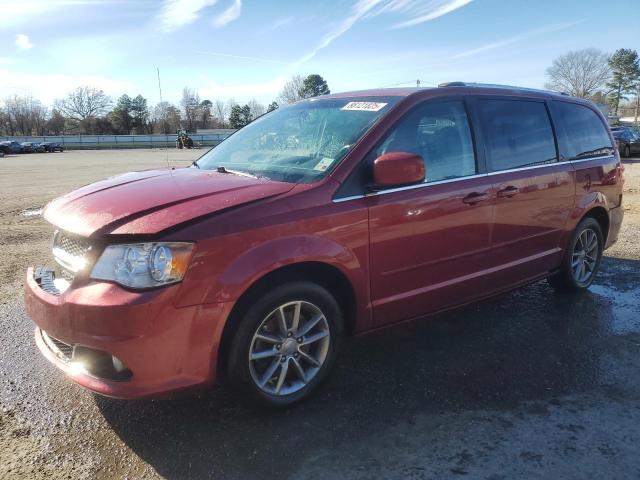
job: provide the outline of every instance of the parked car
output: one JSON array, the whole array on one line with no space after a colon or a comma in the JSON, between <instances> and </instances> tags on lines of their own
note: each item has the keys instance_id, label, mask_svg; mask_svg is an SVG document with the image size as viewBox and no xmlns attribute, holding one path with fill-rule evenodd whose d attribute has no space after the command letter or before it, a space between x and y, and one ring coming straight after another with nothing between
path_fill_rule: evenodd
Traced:
<instances>
[{"instance_id":1,"label":"parked car","mask_svg":"<svg viewBox=\"0 0 640 480\"><path fill-rule=\"evenodd\" d=\"M57 152L55 151L63 152L64 150L64 145L58 142L43 142L39 144L44 148L46 152Z\"/></svg>"},{"instance_id":2,"label":"parked car","mask_svg":"<svg viewBox=\"0 0 640 480\"><path fill-rule=\"evenodd\" d=\"M23 153L41 153L45 152L45 147L40 144L41 143L35 142L22 142L21 144Z\"/></svg>"},{"instance_id":3,"label":"parked car","mask_svg":"<svg viewBox=\"0 0 640 480\"><path fill-rule=\"evenodd\" d=\"M15 141L3 141L5 142L0 142L0 148L2 148L5 152L5 154L14 153L22 153L22 148L21 144Z\"/></svg>"},{"instance_id":4,"label":"parked car","mask_svg":"<svg viewBox=\"0 0 640 480\"><path fill-rule=\"evenodd\" d=\"M511 87L475 86L458 82L431 89L391 89L329 95L303 101L265 114L205 154L189 168L136 172L98 182L50 202L43 215L55 228L52 251L56 266L29 268L25 284L25 307L37 326L35 339L43 355L83 387L111 397L138 398L210 384L225 375L245 396L271 406L285 406L300 401L317 388L335 363L343 338L446 310L545 278L558 290L579 291L591 286L604 250L616 241L623 217L622 198L623 170L604 117L593 103L564 95Z\"/></svg>"},{"instance_id":5,"label":"parked car","mask_svg":"<svg viewBox=\"0 0 640 480\"><path fill-rule=\"evenodd\" d=\"M633 155L640 154L640 133L638 130L628 127L618 127L611 129L614 137L617 142L619 151L622 157L630 157Z\"/></svg>"}]
</instances>

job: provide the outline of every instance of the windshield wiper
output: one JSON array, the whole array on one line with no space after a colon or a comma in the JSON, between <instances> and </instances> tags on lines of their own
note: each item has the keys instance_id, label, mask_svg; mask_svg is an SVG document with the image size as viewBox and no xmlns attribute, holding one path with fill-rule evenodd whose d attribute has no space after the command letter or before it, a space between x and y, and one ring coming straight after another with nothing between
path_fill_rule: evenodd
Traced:
<instances>
[{"instance_id":1,"label":"windshield wiper","mask_svg":"<svg viewBox=\"0 0 640 480\"><path fill-rule=\"evenodd\" d=\"M225 168L224 166L218 166L216 170L219 173L225 173L234 174L251 178L257 179L258 177L254 175L244 172Z\"/></svg>"},{"instance_id":2,"label":"windshield wiper","mask_svg":"<svg viewBox=\"0 0 640 480\"><path fill-rule=\"evenodd\" d=\"M198 169L202 168L198 165L197 160L194 160L191 165L192 166L194 166L198 168Z\"/></svg>"}]
</instances>

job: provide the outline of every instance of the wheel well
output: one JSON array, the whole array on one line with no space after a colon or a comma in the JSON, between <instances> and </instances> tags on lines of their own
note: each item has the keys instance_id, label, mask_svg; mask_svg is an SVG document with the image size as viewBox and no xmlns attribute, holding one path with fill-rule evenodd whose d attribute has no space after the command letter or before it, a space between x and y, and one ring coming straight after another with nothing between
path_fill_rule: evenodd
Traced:
<instances>
[{"instance_id":1,"label":"wheel well","mask_svg":"<svg viewBox=\"0 0 640 480\"><path fill-rule=\"evenodd\" d=\"M583 218L590 217L595 219L599 224L602 231L604 244L606 245L607 238L609 231L609 226L610 220L607 212L604 207L595 207L586 213Z\"/></svg>"},{"instance_id":2,"label":"wheel well","mask_svg":"<svg viewBox=\"0 0 640 480\"><path fill-rule=\"evenodd\" d=\"M244 314L254 299L258 298L274 285L278 285L286 282L303 280L315 282L325 288L333 295L341 309L345 323L345 333L349 335L353 334L355 326L356 310L355 292L350 282L344 274L335 267L321 262L303 262L282 267L270 272L259 279L244 292L235 304L229 316L224 328L220 344L218 355L217 371L219 376L225 374L229 349L236 330Z\"/></svg>"}]
</instances>

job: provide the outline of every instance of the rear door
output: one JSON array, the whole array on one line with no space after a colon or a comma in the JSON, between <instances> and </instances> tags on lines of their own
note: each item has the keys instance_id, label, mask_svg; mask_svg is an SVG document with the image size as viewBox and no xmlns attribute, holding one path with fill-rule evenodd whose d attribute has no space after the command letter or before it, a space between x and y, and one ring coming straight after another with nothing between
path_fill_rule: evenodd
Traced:
<instances>
[{"instance_id":1,"label":"rear door","mask_svg":"<svg viewBox=\"0 0 640 480\"><path fill-rule=\"evenodd\" d=\"M368 197L370 224L370 265L371 293L375 326L384 325L468 301L483 294L487 289L485 278L490 240L493 209L490 180L477 161L465 103L462 99L428 101L415 107L396 124L365 161L370 162L379 155L394 151L412 152L423 156L426 168L426 181L422 184L384 190Z\"/></svg>"},{"instance_id":2,"label":"rear door","mask_svg":"<svg viewBox=\"0 0 640 480\"><path fill-rule=\"evenodd\" d=\"M549 110L544 99L526 98L479 97L475 103L481 122L488 168L496 194L491 257L493 272L491 278L495 289L505 288L543 274L559 265L562 256L561 241L574 204L575 183L572 165L567 162L559 162L555 137Z\"/></svg>"}]
</instances>

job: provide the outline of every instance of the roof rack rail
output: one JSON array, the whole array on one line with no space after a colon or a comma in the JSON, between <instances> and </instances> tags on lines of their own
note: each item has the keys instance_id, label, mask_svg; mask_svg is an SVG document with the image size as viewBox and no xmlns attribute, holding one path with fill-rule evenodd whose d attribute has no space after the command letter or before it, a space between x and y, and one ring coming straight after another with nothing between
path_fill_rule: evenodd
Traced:
<instances>
[{"instance_id":1,"label":"roof rack rail","mask_svg":"<svg viewBox=\"0 0 640 480\"><path fill-rule=\"evenodd\" d=\"M506 88L515 90L536 92L543 93L551 93L569 96L571 95L566 92L562 92L550 90L530 88L528 87L520 87L511 85L495 84L476 83L472 82L452 81L439 84L438 87L467 87L490 88Z\"/></svg>"},{"instance_id":2,"label":"roof rack rail","mask_svg":"<svg viewBox=\"0 0 640 480\"><path fill-rule=\"evenodd\" d=\"M468 85L464 82L460 81L453 81L451 82L446 82L438 84L439 89L440 88L445 87L463 87Z\"/></svg>"}]
</instances>

